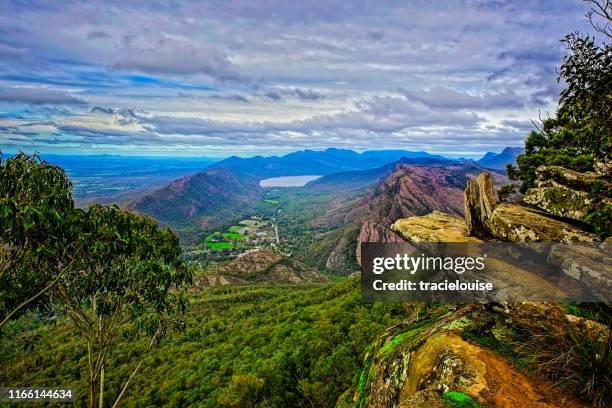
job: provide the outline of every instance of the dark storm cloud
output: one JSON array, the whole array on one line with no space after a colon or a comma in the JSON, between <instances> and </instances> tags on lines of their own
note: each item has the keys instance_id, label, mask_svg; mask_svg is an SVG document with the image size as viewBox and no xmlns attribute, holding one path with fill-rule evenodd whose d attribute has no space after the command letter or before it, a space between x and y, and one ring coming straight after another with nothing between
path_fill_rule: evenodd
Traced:
<instances>
[{"instance_id":1,"label":"dark storm cloud","mask_svg":"<svg viewBox=\"0 0 612 408\"><path fill-rule=\"evenodd\" d=\"M33 104L53 104L57 105L76 104L84 104L85 101L70 94L64 92L41 88L5 88L0 90L0 101Z\"/></svg>"}]
</instances>

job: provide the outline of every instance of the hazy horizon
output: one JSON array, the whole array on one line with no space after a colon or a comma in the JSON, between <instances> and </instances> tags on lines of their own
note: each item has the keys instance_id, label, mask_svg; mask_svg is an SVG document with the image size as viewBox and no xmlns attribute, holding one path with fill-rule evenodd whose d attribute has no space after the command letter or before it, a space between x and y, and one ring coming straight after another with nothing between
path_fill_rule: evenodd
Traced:
<instances>
[{"instance_id":1,"label":"hazy horizon","mask_svg":"<svg viewBox=\"0 0 612 408\"><path fill-rule=\"evenodd\" d=\"M85 157L89 156L96 157L114 157L160 159L196 159L220 161L232 157L248 158L257 157L280 157L294 153L305 151L313 151L322 152L331 149L335 149L350 150L360 154L367 151L379 151L402 150L409 152L415 152L417 151L406 149L399 149L375 148L363 150L352 149L347 147L340 148L331 146L331 147L316 149L302 149L278 153L270 152L272 153L242 154L234 154L228 153L224 155L215 156L199 155L158 155L154 154L146 155L135 153L130 155L130 152L123 153L106 153L92 152L74 153L70 152L64 153L43 152L33 149L0 151L5 157L13 156L21 152L29 154L38 154L42 157L58 156L59 157ZM521 148L524 146L506 146L496 151L490 151L469 155L463 155L452 152L438 153L425 150L418 151L433 155L439 155L451 159L457 159L461 158L477 160L487 153L500 153L506 148Z\"/></svg>"}]
</instances>

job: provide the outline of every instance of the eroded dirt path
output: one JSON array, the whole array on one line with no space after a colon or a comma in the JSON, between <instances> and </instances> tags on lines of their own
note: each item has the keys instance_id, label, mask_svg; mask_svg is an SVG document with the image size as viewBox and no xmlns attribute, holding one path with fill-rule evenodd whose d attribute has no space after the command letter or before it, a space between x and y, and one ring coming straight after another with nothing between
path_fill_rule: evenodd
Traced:
<instances>
[{"instance_id":1,"label":"eroded dirt path","mask_svg":"<svg viewBox=\"0 0 612 408\"><path fill-rule=\"evenodd\" d=\"M438 388L442 384L451 382L453 378L460 378L459 384L448 384L452 390L463 392L471 396L482 406L505 408L546 408L565 407L576 408L584 406L574 401L563 400L543 384L529 378L510 363L491 351L463 340L460 336L452 333L437 333L430 338L412 354L410 367L400 397L400 401L409 399L411 395L423 389L427 380ZM446 360L440 356L448 356Z\"/></svg>"}]
</instances>

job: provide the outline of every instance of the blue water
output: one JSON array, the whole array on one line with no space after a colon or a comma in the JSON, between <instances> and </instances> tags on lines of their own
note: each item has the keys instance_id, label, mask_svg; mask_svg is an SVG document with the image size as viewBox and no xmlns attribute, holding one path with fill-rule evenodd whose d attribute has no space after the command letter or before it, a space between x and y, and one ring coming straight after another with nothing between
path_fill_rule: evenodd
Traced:
<instances>
[{"instance_id":1,"label":"blue water","mask_svg":"<svg viewBox=\"0 0 612 408\"><path fill-rule=\"evenodd\" d=\"M321 177L320 175L306 175L302 176L291 176L277 177L265 179L260 181L260 186L264 188L283 187L300 187L305 185L309 182L317 179Z\"/></svg>"}]
</instances>

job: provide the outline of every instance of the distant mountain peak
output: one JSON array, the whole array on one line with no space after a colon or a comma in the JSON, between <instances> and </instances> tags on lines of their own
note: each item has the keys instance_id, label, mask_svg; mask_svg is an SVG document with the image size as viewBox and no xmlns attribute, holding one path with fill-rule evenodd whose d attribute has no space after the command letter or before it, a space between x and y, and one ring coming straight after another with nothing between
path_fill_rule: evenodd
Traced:
<instances>
[{"instance_id":1,"label":"distant mountain peak","mask_svg":"<svg viewBox=\"0 0 612 408\"><path fill-rule=\"evenodd\" d=\"M492 159L493 158L497 156L497 153L492 152L488 152L477 161L479 162ZM504 150L509 149L507 148L503 150L506 151Z\"/></svg>"},{"instance_id":2,"label":"distant mountain peak","mask_svg":"<svg viewBox=\"0 0 612 408\"><path fill-rule=\"evenodd\" d=\"M524 152L524 148L520 147L506 147L498 154L491 152L486 153L481 159L477 160L477 163L485 167L494 169L498 169L502 170L506 168L506 165L511 164L515 165L517 156Z\"/></svg>"},{"instance_id":3,"label":"distant mountain peak","mask_svg":"<svg viewBox=\"0 0 612 408\"><path fill-rule=\"evenodd\" d=\"M517 153L521 154L524 152L524 148L522 147L505 147L502 152L503 153Z\"/></svg>"}]
</instances>

